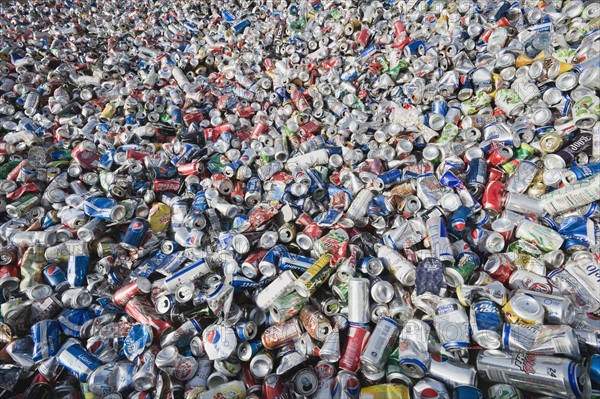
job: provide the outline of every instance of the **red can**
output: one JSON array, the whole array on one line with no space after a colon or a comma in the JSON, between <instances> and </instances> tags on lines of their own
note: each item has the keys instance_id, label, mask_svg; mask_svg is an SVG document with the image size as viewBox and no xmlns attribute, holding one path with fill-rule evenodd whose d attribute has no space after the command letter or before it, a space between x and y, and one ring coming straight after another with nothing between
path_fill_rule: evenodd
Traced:
<instances>
[{"instance_id":1,"label":"red can","mask_svg":"<svg viewBox=\"0 0 600 399\"><path fill-rule=\"evenodd\" d=\"M505 172L499 169L495 168L490 168L488 171L488 180L491 181L504 181L505 173Z\"/></svg>"},{"instance_id":2,"label":"red can","mask_svg":"<svg viewBox=\"0 0 600 399\"><path fill-rule=\"evenodd\" d=\"M96 147L92 141L84 140L75 147L72 151L72 157L83 169L88 170L92 170L97 168L100 158L96 151Z\"/></svg>"},{"instance_id":3,"label":"red can","mask_svg":"<svg viewBox=\"0 0 600 399\"><path fill-rule=\"evenodd\" d=\"M185 176L193 175L197 175L201 173L204 169L204 166L202 162L198 161L194 161L194 162L183 164L177 166L178 173Z\"/></svg>"},{"instance_id":4,"label":"red can","mask_svg":"<svg viewBox=\"0 0 600 399\"><path fill-rule=\"evenodd\" d=\"M263 384L263 399L291 399L285 387L285 381L283 377L276 374L270 374L264 379Z\"/></svg>"},{"instance_id":5,"label":"red can","mask_svg":"<svg viewBox=\"0 0 600 399\"><path fill-rule=\"evenodd\" d=\"M483 270L496 280L502 282L503 284L507 283L511 274L515 271L515 266L507 255L502 253L500 254L494 254L490 256L484 265Z\"/></svg>"},{"instance_id":6,"label":"red can","mask_svg":"<svg viewBox=\"0 0 600 399\"><path fill-rule=\"evenodd\" d=\"M178 180L155 180L153 183L153 190L156 192L176 192L180 190L181 184Z\"/></svg>"},{"instance_id":7,"label":"red can","mask_svg":"<svg viewBox=\"0 0 600 399\"><path fill-rule=\"evenodd\" d=\"M367 329L357 326L350 325L348 335L348 342L344 353L339 362L339 367L344 370L349 371L354 373L358 371L360 367L360 357L369 337L370 333Z\"/></svg>"},{"instance_id":8,"label":"red can","mask_svg":"<svg viewBox=\"0 0 600 399\"><path fill-rule=\"evenodd\" d=\"M150 302L144 297L140 296L136 296L127 303L124 310L134 319L138 322L149 325L153 330L155 337L159 337L164 332L172 327L171 324L161 319Z\"/></svg>"},{"instance_id":9,"label":"red can","mask_svg":"<svg viewBox=\"0 0 600 399\"><path fill-rule=\"evenodd\" d=\"M211 178L213 182L213 187L222 195L228 196L232 193L234 188L233 183L229 178L222 174L212 174Z\"/></svg>"},{"instance_id":10,"label":"red can","mask_svg":"<svg viewBox=\"0 0 600 399\"><path fill-rule=\"evenodd\" d=\"M358 34L356 40L356 42L363 45L363 46L367 44L370 36L369 30L367 28L363 28Z\"/></svg>"},{"instance_id":11,"label":"red can","mask_svg":"<svg viewBox=\"0 0 600 399\"><path fill-rule=\"evenodd\" d=\"M257 139L261 136L267 133L269 129L269 126L265 123L264 122L259 120L254 127L251 133L250 139Z\"/></svg>"},{"instance_id":12,"label":"red can","mask_svg":"<svg viewBox=\"0 0 600 399\"><path fill-rule=\"evenodd\" d=\"M139 277L127 284L122 287L115 292L112 299L114 304L120 307L125 307L127 303L137 295L141 295L148 294L151 290L152 286L151 282L147 279L143 277Z\"/></svg>"},{"instance_id":13,"label":"red can","mask_svg":"<svg viewBox=\"0 0 600 399\"><path fill-rule=\"evenodd\" d=\"M487 160L490 165L495 167L503 164L507 162L512 158L513 152L509 147L503 146L495 149L490 155Z\"/></svg>"},{"instance_id":14,"label":"red can","mask_svg":"<svg viewBox=\"0 0 600 399\"><path fill-rule=\"evenodd\" d=\"M399 37L406 32L405 26L404 25L402 21L398 20L394 22L393 25L394 36L397 38Z\"/></svg>"},{"instance_id":15,"label":"red can","mask_svg":"<svg viewBox=\"0 0 600 399\"><path fill-rule=\"evenodd\" d=\"M136 149L138 150L131 149L126 151L126 155L127 159L134 159L139 161L143 161L146 157L153 155L153 152L142 150Z\"/></svg>"},{"instance_id":16,"label":"red can","mask_svg":"<svg viewBox=\"0 0 600 399\"><path fill-rule=\"evenodd\" d=\"M503 196L505 185L500 181L494 180L496 181L489 181L485 189L482 199L482 206L487 210L491 210L497 213L501 213L503 210L502 203L503 205Z\"/></svg>"},{"instance_id":17,"label":"red can","mask_svg":"<svg viewBox=\"0 0 600 399\"><path fill-rule=\"evenodd\" d=\"M254 377L250 369L249 362L245 362L243 363L242 364L242 379L244 383L246 386L247 390L251 390L253 391L257 389L258 388L262 388L262 384Z\"/></svg>"}]
</instances>

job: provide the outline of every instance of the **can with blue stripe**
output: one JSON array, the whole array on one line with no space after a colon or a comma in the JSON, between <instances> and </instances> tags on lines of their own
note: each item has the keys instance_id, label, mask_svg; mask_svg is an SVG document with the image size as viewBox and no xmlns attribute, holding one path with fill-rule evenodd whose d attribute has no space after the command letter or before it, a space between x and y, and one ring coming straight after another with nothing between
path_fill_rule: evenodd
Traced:
<instances>
[{"instance_id":1,"label":"can with blue stripe","mask_svg":"<svg viewBox=\"0 0 600 399\"><path fill-rule=\"evenodd\" d=\"M60 333L58 320L43 320L33 325L30 330L34 345L32 357L36 363L54 356L58 352L59 348Z\"/></svg>"},{"instance_id":2,"label":"can with blue stripe","mask_svg":"<svg viewBox=\"0 0 600 399\"><path fill-rule=\"evenodd\" d=\"M63 345L57 355L58 363L78 378L82 383L86 383L91 373L103 364L99 359L89 354L83 346L76 339L69 339Z\"/></svg>"},{"instance_id":3,"label":"can with blue stripe","mask_svg":"<svg viewBox=\"0 0 600 399\"><path fill-rule=\"evenodd\" d=\"M89 267L90 257L82 255L71 255L69 257L67 269L67 279L71 287L79 287L84 286L86 281L86 277L89 271Z\"/></svg>"}]
</instances>

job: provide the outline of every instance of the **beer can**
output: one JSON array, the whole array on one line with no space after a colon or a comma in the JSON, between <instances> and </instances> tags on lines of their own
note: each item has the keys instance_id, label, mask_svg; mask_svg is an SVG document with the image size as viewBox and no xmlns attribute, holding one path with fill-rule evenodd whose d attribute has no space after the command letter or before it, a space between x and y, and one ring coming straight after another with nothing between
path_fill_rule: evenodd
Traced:
<instances>
[{"instance_id":1,"label":"beer can","mask_svg":"<svg viewBox=\"0 0 600 399\"><path fill-rule=\"evenodd\" d=\"M544 308L533 298L523 293L519 293L514 295L506 304L503 308L504 315L507 321L514 323L537 324L543 324L545 313Z\"/></svg>"},{"instance_id":2,"label":"beer can","mask_svg":"<svg viewBox=\"0 0 600 399\"><path fill-rule=\"evenodd\" d=\"M543 394L552 396L569 397L580 399L589 398L591 393L591 385L588 373L581 365L569 359L553 356L538 355L522 352L509 353L496 350L486 350L480 352L477 358L477 368L480 375L489 381L510 384L521 390L539 395Z\"/></svg>"},{"instance_id":3,"label":"beer can","mask_svg":"<svg viewBox=\"0 0 600 399\"><path fill-rule=\"evenodd\" d=\"M518 289L514 294L525 294L536 300L545 310L545 319L550 324L563 325L571 325L573 322L577 314L575 306L572 300L566 296L553 295L545 292L541 292L532 290Z\"/></svg>"},{"instance_id":4,"label":"beer can","mask_svg":"<svg viewBox=\"0 0 600 399\"><path fill-rule=\"evenodd\" d=\"M452 351L464 349L468 347L470 342L469 333L469 320L466 312L457 299L451 298L444 298L439 302L435 308L435 314L433 318L434 327L443 345L444 349Z\"/></svg>"},{"instance_id":5,"label":"beer can","mask_svg":"<svg viewBox=\"0 0 600 399\"><path fill-rule=\"evenodd\" d=\"M428 343L430 331L429 325L423 321L414 319L407 322L404 326L399 337L399 365L401 370L410 377L417 378L423 378L428 371L431 360L428 350Z\"/></svg>"},{"instance_id":6,"label":"beer can","mask_svg":"<svg viewBox=\"0 0 600 399\"><path fill-rule=\"evenodd\" d=\"M59 342L60 336L59 323L55 320L44 320L34 324L30 330L33 343L33 350L32 357L33 361L37 363L47 359L57 354L59 350Z\"/></svg>"},{"instance_id":7,"label":"beer can","mask_svg":"<svg viewBox=\"0 0 600 399\"><path fill-rule=\"evenodd\" d=\"M470 323L473 340L485 349L498 349L501 345L501 337L503 322L498 306L493 301L487 300L478 300L471 305L470 312Z\"/></svg>"}]
</instances>

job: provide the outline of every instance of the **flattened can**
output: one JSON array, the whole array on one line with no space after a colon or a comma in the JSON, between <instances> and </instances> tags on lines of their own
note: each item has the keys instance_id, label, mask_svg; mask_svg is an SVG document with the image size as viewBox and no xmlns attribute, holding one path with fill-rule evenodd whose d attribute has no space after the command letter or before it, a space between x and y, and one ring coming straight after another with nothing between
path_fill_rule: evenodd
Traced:
<instances>
[{"instance_id":1,"label":"flattened can","mask_svg":"<svg viewBox=\"0 0 600 399\"><path fill-rule=\"evenodd\" d=\"M446 386L454 388L461 385L469 385L473 386L477 385L477 369L470 365L438 353L431 354L431 362L429 371L429 375L444 383Z\"/></svg>"}]
</instances>

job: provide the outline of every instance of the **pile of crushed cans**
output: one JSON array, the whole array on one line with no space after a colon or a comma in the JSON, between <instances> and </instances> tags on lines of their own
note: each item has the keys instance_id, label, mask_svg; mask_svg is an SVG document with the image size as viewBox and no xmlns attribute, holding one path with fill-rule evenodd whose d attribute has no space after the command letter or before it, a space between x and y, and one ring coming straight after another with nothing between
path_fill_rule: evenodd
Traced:
<instances>
[{"instance_id":1,"label":"pile of crushed cans","mask_svg":"<svg viewBox=\"0 0 600 399\"><path fill-rule=\"evenodd\" d=\"M429 0L343 1L333 0L173 0L25 0L0 4L0 399L61 399L481 399L600 398L600 4L591 0Z\"/></svg>"}]
</instances>

